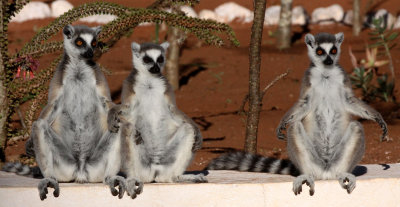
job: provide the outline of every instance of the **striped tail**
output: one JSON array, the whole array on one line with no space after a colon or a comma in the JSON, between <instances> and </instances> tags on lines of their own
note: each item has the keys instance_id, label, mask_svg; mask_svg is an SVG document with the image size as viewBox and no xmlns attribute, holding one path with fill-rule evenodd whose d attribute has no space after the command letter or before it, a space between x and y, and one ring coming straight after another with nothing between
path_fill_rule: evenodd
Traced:
<instances>
[{"instance_id":1,"label":"striped tail","mask_svg":"<svg viewBox=\"0 0 400 207\"><path fill-rule=\"evenodd\" d=\"M2 171L10 172L15 173L19 175L36 178L43 178L43 176L39 168L40 167L30 167L19 162L6 162L2 168Z\"/></svg>"},{"instance_id":2,"label":"striped tail","mask_svg":"<svg viewBox=\"0 0 400 207\"><path fill-rule=\"evenodd\" d=\"M282 160L274 158L251 154L240 151L236 151L234 152L226 153L212 160L206 168L206 170L233 170L251 172L264 172L268 173L289 175L296 176L300 174L297 168L292 164L290 160Z\"/></svg>"}]
</instances>

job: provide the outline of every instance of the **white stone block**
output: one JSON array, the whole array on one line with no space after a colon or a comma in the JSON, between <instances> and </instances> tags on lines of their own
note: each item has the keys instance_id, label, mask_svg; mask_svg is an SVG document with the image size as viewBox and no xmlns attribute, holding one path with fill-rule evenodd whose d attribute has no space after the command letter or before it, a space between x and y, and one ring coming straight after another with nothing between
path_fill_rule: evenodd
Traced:
<instances>
[{"instance_id":1,"label":"white stone block","mask_svg":"<svg viewBox=\"0 0 400 207\"><path fill-rule=\"evenodd\" d=\"M69 10L73 8L73 5L67 1L65 0L58 0L51 3L51 16L55 18L56 18L60 16Z\"/></svg>"},{"instance_id":2,"label":"white stone block","mask_svg":"<svg viewBox=\"0 0 400 207\"><path fill-rule=\"evenodd\" d=\"M353 15L354 15L352 10L349 10L345 12L343 20L343 23L347 25L353 25Z\"/></svg>"},{"instance_id":3,"label":"white stone block","mask_svg":"<svg viewBox=\"0 0 400 207\"><path fill-rule=\"evenodd\" d=\"M307 13L304 7L300 6L297 6L292 9L292 16L291 20L293 25L305 25L307 22Z\"/></svg>"},{"instance_id":4,"label":"white stone block","mask_svg":"<svg viewBox=\"0 0 400 207\"><path fill-rule=\"evenodd\" d=\"M281 7L278 5L273 6L267 7L265 14L264 26L265 25L277 25L279 23L280 13Z\"/></svg>"},{"instance_id":5,"label":"white stone block","mask_svg":"<svg viewBox=\"0 0 400 207\"><path fill-rule=\"evenodd\" d=\"M11 21L14 22L21 22L34 19L41 19L51 17L51 12L50 7L46 4L42 2L31 2L26 5L23 8L19 13L17 13L15 17L12 17Z\"/></svg>"},{"instance_id":6,"label":"white stone block","mask_svg":"<svg viewBox=\"0 0 400 207\"><path fill-rule=\"evenodd\" d=\"M215 10L216 15L220 21L227 23L231 22L236 19L240 22L247 23L253 21L253 12L250 10L233 2L228 2L223 4L222 4L216 8L215 8L214 12Z\"/></svg>"},{"instance_id":7,"label":"white stone block","mask_svg":"<svg viewBox=\"0 0 400 207\"><path fill-rule=\"evenodd\" d=\"M202 19L208 19L218 21L218 18L214 11L206 9L205 10L201 10L199 13L199 18Z\"/></svg>"},{"instance_id":8,"label":"white stone block","mask_svg":"<svg viewBox=\"0 0 400 207\"><path fill-rule=\"evenodd\" d=\"M197 14L192 7L188 6L182 6L181 5L180 10L186 14L186 16L196 18L199 16Z\"/></svg>"},{"instance_id":9,"label":"white stone block","mask_svg":"<svg viewBox=\"0 0 400 207\"><path fill-rule=\"evenodd\" d=\"M265 25L275 25L279 24L281 6L277 5L273 6L271 6L266 9L264 24ZM297 6L292 9L292 14L291 21L293 25L305 25L307 22L307 14L305 10L302 6Z\"/></svg>"},{"instance_id":10,"label":"white stone block","mask_svg":"<svg viewBox=\"0 0 400 207\"><path fill-rule=\"evenodd\" d=\"M316 180L315 185L315 194L311 197L308 192L309 187L304 184L302 194L295 196L292 190L292 184L294 177L286 175L279 175L264 173L257 173L230 171L209 171L207 176L209 183L194 184L190 183L185 184L179 183L145 183L143 192L134 199L126 195L122 199L112 196L108 187L102 183L92 184L60 183L60 196L56 199L52 194L54 189L49 189L48 198L43 201L39 199L37 187L39 179L28 178L0 171L0 207L37 207L64 207L79 206L92 207L111 206L115 207L129 206L152 207L150 206L197 207L234 207L238 206L263 207L275 206L284 207L345 207L399 207L400 198L400 164L390 164L386 165L366 165L362 166L356 178L357 182L356 187L350 195L342 188L337 180Z\"/></svg>"},{"instance_id":11,"label":"white stone block","mask_svg":"<svg viewBox=\"0 0 400 207\"><path fill-rule=\"evenodd\" d=\"M394 27L395 29L399 29L400 27L400 16L398 16L396 22L394 23Z\"/></svg>"},{"instance_id":12,"label":"white stone block","mask_svg":"<svg viewBox=\"0 0 400 207\"><path fill-rule=\"evenodd\" d=\"M342 21L344 15L344 11L342 7L338 4L335 4L328 7L320 8L315 9L312 13L311 17L312 23L317 23L329 21L340 22Z\"/></svg>"}]
</instances>

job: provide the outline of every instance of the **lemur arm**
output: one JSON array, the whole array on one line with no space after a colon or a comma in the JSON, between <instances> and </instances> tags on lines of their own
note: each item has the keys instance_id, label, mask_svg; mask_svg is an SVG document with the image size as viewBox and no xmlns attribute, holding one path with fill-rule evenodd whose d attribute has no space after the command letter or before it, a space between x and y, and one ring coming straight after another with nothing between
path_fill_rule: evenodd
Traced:
<instances>
[{"instance_id":1,"label":"lemur arm","mask_svg":"<svg viewBox=\"0 0 400 207\"><path fill-rule=\"evenodd\" d=\"M280 122L276 130L276 134L278 139L285 140L286 137L282 132L284 129L285 131L288 124L292 124L295 122L300 121L308 114L310 109L310 105L309 100L310 102L310 97L311 96L307 95L306 96L300 99L299 100L283 117Z\"/></svg>"},{"instance_id":2,"label":"lemur arm","mask_svg":"<svg viewBox=\"0 0 400 207\"><path fill-rule=\"evenodd\" d=\"M278 139L285 140L286 138L285 134L282 133L283 130L286 130L287 125L295 122L300 121L309 113L311 108L310 106L311 94L312 96L310 89L311 89L311 85L309 79L309 75L310 75L309 71L306 71L303 81L300 94L300 98L299 99L296 103L282 118L276 130L276 134Z\"/></svg>"},{"instance_id":3,"label":"lemur arm","mask_svg":"<svg viewBox=\"0 0 400 207\"><path fill-rule=\"evenodd\" d=\"M171 87L168 87L166 91L164 96L167 102L169 110L173 115L174 118L177 118L181 120L186 123L190 124L192 126L194 134L194 142L192 148L192 152L194 152L200 149L201 149L203 140L200 130L194 121L184 113L176 107L174 93Z\"/></svg>"},{"instance_id":4,"label":"lemur arm","mask_svg":"<svg viewBox=\"0 0 400 207\"><path fill-rule=\"evenodd\" d=\"M380 113L362 101L355 97L351 89L349 86L345 86L345 92L346 110L350 113L365 119L373 120L379 124L382 130L381 140L383 140L386 138L388 130L387 125Z\"/></svg>"},{"instance_id":5,"label":"lemur arm","mask_svg":"<svg viewBox=\"0 0 400 207\"><path fill-rule=\"evenodd\" d=\"M51 82L49 88L47 105L42 110L38 119L41 119L46 120L47 123L52 123L55 119L57 115L59 110L57 110L59 102L59 98L62 96L63 88L62 81L63 73L61 69L57 69Z\"/></svg>"},{"instance_id":6,"label":"lemur arm","mask_svg":"<svg viewBox=\"0 0 400 207\"><path fill-rule=\"evenodd\" d=\"M106 111L109 111L115 104L112 102L110 93L108 85L103 73L102 73L100 68L97 65L95 71L96 84L96 88L98 95L99 93L99 98L102 103L102 105Z\"/></svg>"},{"instance_id":7,"label":"lemur arm","mask_svg":"<svg viewBox=\"0 0 400 207\"><path fill-rule=\"evenodd\" d=\"M131 79L131 75L125 80L124 81L122 87L121 104L112 106L109 111L108 113L107 120L109 132L110 131L115 133L118 132L119 126L121 121L123 122L128 121L123 117L126 117L127 113L129 110L133 101L135 97L135 92L133 89L133 83Z\"/></svg>"}]
</instances>

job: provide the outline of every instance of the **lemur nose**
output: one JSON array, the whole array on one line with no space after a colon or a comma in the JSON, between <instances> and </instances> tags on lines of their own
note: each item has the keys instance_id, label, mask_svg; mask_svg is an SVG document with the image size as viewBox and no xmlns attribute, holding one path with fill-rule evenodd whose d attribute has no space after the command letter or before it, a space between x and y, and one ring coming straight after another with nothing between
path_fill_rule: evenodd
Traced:
<instances>
[{"instance_id":1,"label":"lemur nose","mask_svg":"<svg viewBox=\"0 0 400 207\"><path fill-rule=\"evenodd\" d=\"M82 55L86 58L93 58L93 50L90 48Z\"/></svg>"},{"instance_id":2,"label":"lemur nose","mask_svg":"<svg viewBox=\"0 0 400 207\"><path fill-rule=\"evenodd\" d=\"M160 71L160 69L158 65L156 64L154 64L154 66L150 68L150 72L153 73L159 73Z\"/></svg>"},{"instance_id":3,"label":"lemur nose","mask_svg":"<svg viewBox=\"0 0 400 207\"><path fill-rule=\"evenodd\" d=\"M332 65L333 63L333 62L332 58L328 55L327 58L322 62L326 65Z\"/></svg>"}]
</instances>

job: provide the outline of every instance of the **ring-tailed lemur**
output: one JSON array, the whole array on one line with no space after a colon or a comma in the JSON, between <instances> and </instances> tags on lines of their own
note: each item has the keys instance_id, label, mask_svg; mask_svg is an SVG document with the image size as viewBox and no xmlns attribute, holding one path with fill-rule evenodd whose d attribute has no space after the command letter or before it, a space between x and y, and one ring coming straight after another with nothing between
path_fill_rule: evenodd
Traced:
<instances>
[{"instance_id":1,"label":"ring-tailed lemur","mask_svg":"<svg viewBox=\"0 0 400 207\"><path fill-rule=\"evenodd\" d=\"M151 43L138 44L134 42L131 44L133 55L133 61L134 67L131 73L123 83L122 96L122 103L111 110L115 111L114 122L109 125L113 131L118 131L119 121L121 121L121 131L122 139L124 143L122 148L123 158L123 172L127 174L128 187L131 179L133 179L132 183L139 181L147 183L152 182L206 182L206 178L202 174L198 175L182 175L190 163L195 152L201 148L202 138L200 131L194 122L190 118L177 108L174 95L172 88L161 72L162 72L165 62L165 53L170 43L166 42L160 45Z\"/></svg>"},{"instance_id":2,"label":"ring-tailed lemur","mask_svg":"<svg viewBox=\"0 0 400 207\"><path fill-rule=\"evenodd\" d=\"M363 126L357 121L351 119L353 115L378 122L383 131L382 137L386 137L387 131L387 125L379 113L354 96L349 78L338 63L340 52L340 47L344 39L343 32L333 35L325 33L315 35L307 34L305 40L308 50L308 55L311 61L311 66L305 73L298 102L284 115L276 131L279 139L285 139L285 135L281 132L290 124L287 134L287 150L291 162L254 156L243 153L237 153L232 156L226 155L211 162L207 169L228 169L228 167L241 170L259 171L286 174L297 176L293 183L293 190L296 195L302 191L302 184L306 183L310 188L310 195L314 194L314 179L338 179L341 186L350 193L354 190L356 181L355 176L351 173L364 154L365 146Z\"/></svg>"},{"instance_id":3,"label":"ring-tailed lemur","mask_svg":"<svg viewBox=\"0 0 400 207\"><path fill-rule=\"evenodd\" d=\"M107 82L98 65L92 60L93 52L97 45L97 37L101 30L101 27L90 28L86 26L74 26L68 25L63 28L64 46L64 52L63 57L51 81L49 90L48 103L41 113L39 118L33 124L30 138L27 143L27 152L33 152L41 172L44 178L39 182L38 189L41 200L45 200L48 187L54 188L53 196L58 197L60 192L58 182L103 182L109 186L113 195L118 195L121 199L126 189L125 178L116 175L120 170L121 158L120 154L121 140L117 134L109 132L107 122L108 110L114 105L111 101L109 89ZM119 191L114 187L119 186Z\"/></svg>"}]
</instances>

